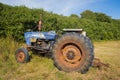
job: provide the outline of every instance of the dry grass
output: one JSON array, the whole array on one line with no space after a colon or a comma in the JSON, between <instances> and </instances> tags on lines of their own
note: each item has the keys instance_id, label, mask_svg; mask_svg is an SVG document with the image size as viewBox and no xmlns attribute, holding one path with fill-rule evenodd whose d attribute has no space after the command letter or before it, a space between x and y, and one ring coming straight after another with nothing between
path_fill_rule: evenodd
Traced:
<instances>
[{"instance_id":1,"label":"dry grass","mask_svg":"<svg viewBox=\"0 0 120 80\"><path fill-rule=\"evenodd\" d=\"M19 64L15 61L14 57L14 53L12 53L10 52L9 56L9 60L6 61L0 61L0 80L120 80L120 47L120 41L110 41L106 42L96 42L94 43L95 47L95 56L101 60L102 62L110 64L110 66L109 68L105 67L103 67L100 69L96 68L92 68L91 66L90 70L85 74L81 74L76 72L68 73L66 73L62 71L60 71L54 67L53 62L52 60L45 57L40 57L36 55L33 55L33 57L29 63L23 64ZM1 55L3 54L0 54L0 60L2 60L3 57ZM12 47L15 49L17 49L14 46ZM14 51L11 46L12 52ZM6 54L8 54L7 51ZM8 48L10 48L9 46Z\"/></svg>"}]
</instances>

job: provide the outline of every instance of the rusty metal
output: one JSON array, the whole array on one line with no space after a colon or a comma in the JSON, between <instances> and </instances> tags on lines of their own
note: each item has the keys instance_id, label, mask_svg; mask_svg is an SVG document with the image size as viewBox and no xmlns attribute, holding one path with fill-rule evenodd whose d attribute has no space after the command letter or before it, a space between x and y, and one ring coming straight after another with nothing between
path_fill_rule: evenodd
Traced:
<instances>
[{"instance_id":1,"label":"rusty metal","mask_svg":"<svg viewBox=\"0 0 120 80\"><path fill-rule=\"evenodd\" d=\"M62 51L63 56L66 61L70 63L74 63L75 64L78 60L79 62L81 58L81 54L82 54L78 48L76 46L72 45L69 45L65 47L64 48Z\"/></svg>"},{"instance_id":2,"label":"rusty metal","mask_svg":"<svg viewBox=\"0 0 120 80\"><path fill-rule=\"evenodd\" d=\"M25 58L25 56L24 52L20 51L17 55L16 53L16 56L18 62L23 62Z\"/></svg>"},{"instance_id":3,"label":"rusty metal","mask_svg":"<svg viewBox=\"0 0 120 80\"><path fill-rule=\"evenodd\" d=\"M92 63L92 67L100 69L102 69L102 67L109 67L109 64L108 63L100 62L102 61L98 58L94 58L93 62Z\"/></svg>"}]
</instances>

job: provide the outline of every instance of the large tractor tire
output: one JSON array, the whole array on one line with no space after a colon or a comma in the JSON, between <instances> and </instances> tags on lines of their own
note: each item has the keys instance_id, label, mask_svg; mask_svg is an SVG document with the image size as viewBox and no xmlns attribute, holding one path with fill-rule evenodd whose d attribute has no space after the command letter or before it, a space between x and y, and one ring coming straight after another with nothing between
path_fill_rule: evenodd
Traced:
<instances>
[{"instance_id":1,"label":"large tractor tire","mask_svg":"<svg viewBox=\"0 0 120 80\"><path fill-rule=\"evenodd\" d=\"M15 57L18 63L25 63L29 62L30 58L28 51L24 48L21 48L17 49L15 53Z\"/></svg>"},{"instance_id":2,"label":"large tractor tire","mask_svg":"<svg viewBox=\"0 0 120 80\"><path fill-rule=\"evenodd\" d=\"M53 57L54 65L60 70L62 70L66 72L72 72L74 71L82 73L86 73L89 69L92 64L92 62L94 58L94 54L93 47L94 49L93 45L88 37L84 37L83 35L75 33L67 33L65 34L57 40L53 48Z\"/></svg>"}]
</instances>

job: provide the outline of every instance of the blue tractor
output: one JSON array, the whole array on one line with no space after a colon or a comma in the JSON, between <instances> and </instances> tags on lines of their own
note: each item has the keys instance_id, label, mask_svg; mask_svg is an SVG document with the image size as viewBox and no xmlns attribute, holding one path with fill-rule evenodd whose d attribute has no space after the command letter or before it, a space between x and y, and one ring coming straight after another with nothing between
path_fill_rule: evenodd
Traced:
<instances>
[{"instance_id":1,"label":"blue tractor","mask_svg":"<svg viewBox=\"0 0 120 80\"><path fill-rule=\"evenodd\" d=\"M84 31L81 29L63 29L62 35L59 35L54 32L56 31L42 32L38 32L40 31L34 32L33 31L25 32L24 35L26 43L26 48L21 48L17 49L15 53L15 57L17 61L17 62L22 63L26 63L30 61L30 57L28 52L31 51L35 51L41 54L41 53L46 54L48 53L52 55L52 58L54 62L54 65L60 70L62 70L66 72L70 72L74 71L82 73L86 73L89 69L92 64L92 62L94 58L94 48L92 43L90 39L85 35L85 31Z\"/></svg>"}]
</instances>

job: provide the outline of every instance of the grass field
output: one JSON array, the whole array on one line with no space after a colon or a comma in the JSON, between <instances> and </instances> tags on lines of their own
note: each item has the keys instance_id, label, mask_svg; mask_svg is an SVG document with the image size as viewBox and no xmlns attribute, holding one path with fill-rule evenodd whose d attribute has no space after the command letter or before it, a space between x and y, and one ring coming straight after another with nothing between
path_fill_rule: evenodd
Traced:
<instances>
[{"instance_id":1,"label":"grass field","mask_svg":"<svg viewBox=\"0 0 120 80\"><path fill-rule=\"evenodd\" d=\"M102 62L110 64L109 65L109 67L104 67L104 66L100 69L91 67L89 71L85 74L81 74L76 72L66 73L62 71L60 71L56 68L54 67L53 62L52 60L45 57L41 57L37 55L33 55L31 61L29 63L23 64L19 64L15 61L14 56L14 51L21 45L11 40L5 39L7 40L0 39L0 80L120 80L120 41L112 41L98 42L94 42L95 50L95 57L99 58Z\"/></svg>"}]
</instances>

